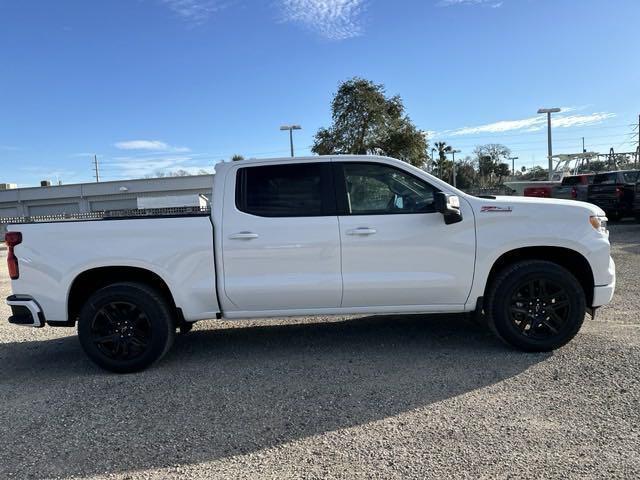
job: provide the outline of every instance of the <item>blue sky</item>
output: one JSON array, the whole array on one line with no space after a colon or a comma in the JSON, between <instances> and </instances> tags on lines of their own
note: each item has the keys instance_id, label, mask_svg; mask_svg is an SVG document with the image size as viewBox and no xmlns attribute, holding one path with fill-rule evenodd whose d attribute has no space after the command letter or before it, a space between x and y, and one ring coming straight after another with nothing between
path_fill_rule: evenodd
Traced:
<instances>
[{"instance_id":1,"label":"blue sky","mask_svg":"<svg viewBox=\"0 0 640 480\"><path fill-rule=\"evenodd\" d=\"M539 107L562 107L566 110L555 118L554 153L580 152L582 135L590 151L635 150L632 126L640 112L640 71L637 30L640 19L640 0L247 0L0 0L0 181L32 186L44 177L69 183L92 180L91 156L98 154L104 180L144 176L159 170L210 169L215 162L237 153L252 157L287 156L288 136L278 128L283 123L300 123L304 129L294 135L298 154L308 154L315 131L330 122L329 102L339 82L356 75L384 84L389 94L401 94L410 117L423 130L432 132L432 140L445 140L468 155L476 144L498 142L508 145L519 158L517 165L543 164L546 157L545 119L535 114Z\"/></svg>"}]
</instances>

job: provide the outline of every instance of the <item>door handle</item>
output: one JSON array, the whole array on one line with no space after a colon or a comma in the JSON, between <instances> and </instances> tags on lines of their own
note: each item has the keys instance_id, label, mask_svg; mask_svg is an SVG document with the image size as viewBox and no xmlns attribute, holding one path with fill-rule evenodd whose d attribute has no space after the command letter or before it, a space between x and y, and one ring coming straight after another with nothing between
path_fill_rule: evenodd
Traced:
<instances>
[{"instance_id":1,"label":"door handle","mask_svg":"<svg viewBox=\"0 0 640 480\"><path fill-rule=\"evenodd\" d=\"M230 235L229 238L231 239L246 240L255 239L259 237L259 235L255 233L249 232L240 232Z\"/></svg>"},{"instance_id":2,"label":"door handle","mask_svg":"<svg viewBox=\"0 0 640 480\"><path fill-rule=\"evenodd\" d=\"M346 233L349 235L354 235L365 236L372 235L377 233L377 230L374 228L365 227L361 227L356 229L348 230Z\"/></svg>"}]
</instances>

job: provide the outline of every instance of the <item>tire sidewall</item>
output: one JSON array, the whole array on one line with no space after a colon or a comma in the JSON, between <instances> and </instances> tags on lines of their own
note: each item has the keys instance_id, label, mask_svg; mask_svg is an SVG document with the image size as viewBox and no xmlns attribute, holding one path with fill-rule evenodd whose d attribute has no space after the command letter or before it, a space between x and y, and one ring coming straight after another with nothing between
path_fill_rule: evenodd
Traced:
<instances>
[{"instance_id":1,"label":"tire sidewall","mask_svg":"<svg viewBox=\"0 0 640 480\"><path fill-rule=\"evenodd\" d=\"M134 284L115 284L101 289L94 293L81 309L78 327L78 334L81 345L86 354L98 365L104 369L118 373L130 373L142 370L146 368L162 357L166 351L172 339L173 328L171 317L165 303L147 287ZM151 326L150 331L151 335L149 348L140 356L129 360L119 360L111 358L102 353L92 341L91 324L97 312L103 307L113 302L128 302L141 309L147 317Z\"/></svg>"}]
</instances>

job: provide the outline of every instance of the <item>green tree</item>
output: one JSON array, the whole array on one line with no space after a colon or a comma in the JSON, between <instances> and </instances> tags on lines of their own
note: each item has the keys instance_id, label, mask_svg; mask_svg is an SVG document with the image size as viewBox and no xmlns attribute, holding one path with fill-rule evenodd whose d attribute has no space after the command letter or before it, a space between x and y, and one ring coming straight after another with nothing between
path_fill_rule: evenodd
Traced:
<instances>
[{"instance_id":1,"label":"green tree","mask_svg":"<svg viewBox=\"0 0 640 480\"><path fill-rule=\"evenodd\" d=\"M504 178L509 176L511 171L510 168L509 164L505 163L499 163L495 169L494 172L498 177L498 184L502 184Z\"/></svg>"},{"instance_id":2,"label":"green tree","mask_svg":"<svg viewBox=\"0 0 640 480\"><path fill-rule=\"evenodd\" d=\"M456 184L459 189L466 190L476 185L477 179L477 173L475 168L473 159L471 157L467 157L463 160L456 162Z\"/></svg>"},{"instance_id":3,"label":"green tree","mask_svg":"<svg viewBox=\"0 0 640 480\"><path fill-rule=\"evenodd\" d=\"M243 156L239 154L234 154L231 158L232 161L240 161L244 160L244 156Z\"/></svg>"},{"instance_id":4,"label":"green tree","mask_svg":"<svg viewBox=\"0 0 640 480\"><path fill-rule=\"evenodd\" d=\"M605 170L607 166L606 162L600 160L590 161L587 170L590 170L597 173L602 171Z\"/></svg>"},{"instance_id":5,"label":"green tree","mask_svg":"<svg viewBox=\"0 0 640 480\"><path fill-rule=\"evenodd\" d=\"M540 166L536 165L528 170L522 177L523 180L548 180L548 170Z\"/></svg>"},{"instance_id":6,"label":"green tree","mask_svg":"<svg viewBox=\"0 0 640 480\"><path fill-rule=\"evenodd\" d=\"M400 96L386 97L384 86L361 78L355 77L340 85L332 101L332 125L328 128L322 128L316 133L312 152L322 155L341 154L356 154L360 155L375 154L386 155L397 158L419 167L424 165L428 157L428 143L425 133L417 128L406 114Z\"/></svg>"},{"instance_id":7,"label":"green tree","mask_svg":"<svg viewBox=\"0 0 640 480\"><path fill-rule=\"evenodd\" d=\"M500 176L497 172L500 163L501 163L511 155L511 150L507 147L501 144L488 144L477 146L474 150L474 155L478 166L478 170L482 183L487 184L493 183L493 174Z\"/></svg>"}]
</instances>

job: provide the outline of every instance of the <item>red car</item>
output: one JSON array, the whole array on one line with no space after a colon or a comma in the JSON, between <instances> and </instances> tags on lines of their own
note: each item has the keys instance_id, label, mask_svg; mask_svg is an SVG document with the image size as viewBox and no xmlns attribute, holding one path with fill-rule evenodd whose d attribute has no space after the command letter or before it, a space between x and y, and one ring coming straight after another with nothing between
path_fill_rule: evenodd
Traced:
<instances>
[{"instance_id":1,"label":"red car","mask_svg":"<svg viewBox=\"0 0 640 480\"><path fill-rule=\"evenodd\" d=\"M531 197L551 198L551 192L552 186L531 186L524 188L523 192L524 196Z\"/></svg>"}]
</instances>

